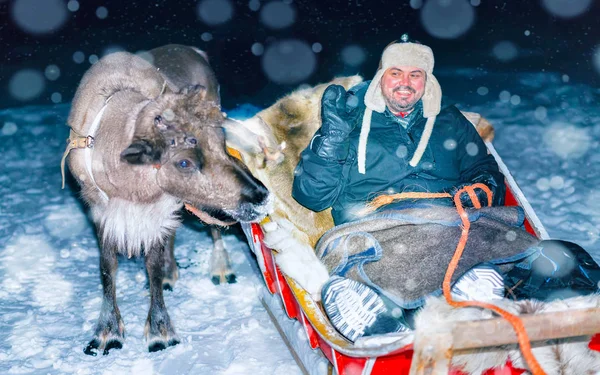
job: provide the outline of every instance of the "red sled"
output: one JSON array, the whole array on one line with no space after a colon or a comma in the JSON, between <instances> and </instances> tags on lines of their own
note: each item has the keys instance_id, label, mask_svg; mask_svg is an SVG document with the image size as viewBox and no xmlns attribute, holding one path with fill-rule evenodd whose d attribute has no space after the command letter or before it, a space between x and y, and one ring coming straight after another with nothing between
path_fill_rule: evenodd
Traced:
<instances>
[{"instance_id":1,"label":"red sled","mask_svg":"<svg viewBox=\"0 0 600 375\"><path fill-rule=\"evenodd\" d=\"M330 323L319 304L293 280L282 274L275 262L272 250L263 243L263 232L259 224L242 224L250 245L257 257L267 291L263 293L262 301L301 369L306 374L374 375L393 374L419 375L436 374L467 375L458 368L454 368L450 364L453 353L465 350L518 343L511 325L501 318L461 322L433 337L418 337L418 330L410 340L392 340L387 342L376 337L372 341L357 345L342 337ZM583 309L521 316L531 341L545 341L566 337L593 336L588 345L591 350L600 351L600 308ZM521 206L526 213L525 227L527 231L541 239L548 239L547 233L510 173L491 144L487 143L489 151L494 156L506 178L507 190L505 200L507 206ZM516 375L530 373L525 369L515 367L508 360L503 366L491 368L485 371L483 375ZM474 340L478 332L488 332L487 338ZM422 350L414 350L417 345Z\"/></svg>"}]
</instances>

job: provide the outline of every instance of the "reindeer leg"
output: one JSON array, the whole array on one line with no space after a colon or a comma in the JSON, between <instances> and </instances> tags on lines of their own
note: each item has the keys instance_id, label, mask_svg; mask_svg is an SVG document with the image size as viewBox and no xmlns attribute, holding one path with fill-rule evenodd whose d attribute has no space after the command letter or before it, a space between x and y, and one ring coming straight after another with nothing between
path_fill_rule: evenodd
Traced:
<instances>
[{"instance_id":1,"label":"reindeer leg","mask_svg":"<svg viewBox=\"0 0 600 375\"><path fill-rule=\"evenodd\" d=\"M174 255L174 244L175 236L172 236L168 241L164 254L164 265L163 269L164 273L164 278L162 284L163 289L166 290L172 291L175 284L178 279L179 275L177 266L176 261Z\"/></svg>"},{"instance_id":2,"label":"reindeer leg","mask_svg":"<svg viewBox=\"0 0 600 375\"><path fill-rule=\"evenodd\" d=\"M222 239L220 230L212 225L211 228L211 234L214 243L214 247L211 256L211 269L212 281L215 285L219 285L221 283L226 282L231 284L236 282L236 277L231 268L230 260Z\"/></svg>"},{"instance_id":3,"label":"reindeer leg","mask_svg":"<svg viewBox=\"0 0 600 375\"><path fill-rule=\"evenodd\" d=\"M150 287L150 292L151 298L149 311L145 327L145 335L147 342L149 351L153 352L165 349L169 346L174 346L180 342L179 338L174 329L169 316L164 302L163 295L164 261L166 248L161 244L155 244L146 250L145 261ZM173 241L170 238L168 242Z\"/></svg>"},{"instance_id":4,"label":"reindeer leg","mask_svg":"<svg viewBox=\"0 0 600 375\"><path fill-rule=\"evenodd\" d=\"M113 243L107 244L102 241L103 236L100 230L99 235L101 251L100 258L100 269L101 281L103 289L103 297L100 315L95 330L94 337L84 349L84 353L88 355L97 355L97 351L107 355L111 349L121 349L123 345L125 328L116 302L116 273L118 265L117 256L117 246Z\"/></svg>"}]
</instances>

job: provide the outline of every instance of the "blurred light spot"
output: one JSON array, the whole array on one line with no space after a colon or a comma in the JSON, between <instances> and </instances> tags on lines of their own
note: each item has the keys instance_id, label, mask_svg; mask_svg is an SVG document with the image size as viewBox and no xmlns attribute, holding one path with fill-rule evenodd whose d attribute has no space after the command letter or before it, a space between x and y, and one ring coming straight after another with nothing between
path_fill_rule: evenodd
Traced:
<instances>
[{"instance_id":1,"label":"blurred light spot","mask_svg":"<svg viewBox=\"0 0 600 375\"><path fill-rule=\"evenodd\" d=\"M68 258L70 255L70 251L67 249L61 249L60 254L61 258Z\"/></svg>"},{"instance_id":2,"label":"blurred light spot","mask_svg":"<svg viewBox=\"0 0 600 375\"><path fill-rule=\"evenodd\" d=\"M470 0L470 4L475 7L479 6L481 3L481 1L479 0Z\"/></svg>"},{"instance_id":3,"label":"blurred light spot","mask_svg":"<svg viewBox=\"0 0 600 375\"><path fill-rule=\"evenodd\" d=\"M122 47L117 45L113 45L111 46L107 46L109 47L105 48L102 54L102 56L104 56L117 52L121 52L126 50Z\"/></svg>"},{"instance_id":4,"label":"blurred light spot","mask_svg":"<svg viewBox=\"0 0 600 375\"><path fill-rule=\"evenodd\" d=\"M199 4L198 2L197 11L198 15L203 22L207 24L212 26L217 25L224 23L228 21L232 18L233 14L233 7L229 0L202 0Z\"/></svg>"},{"instance_id":5,"label":"blurred light spot","mask_svg":"<svg viewBox=\"0 0 600 375\"><path fill-rule=\"evenodd\" d=\"M25 69L14 74L9 81L9 93L16 99L24 101L33 99L39 96L45 88L44 77L40 71L29 69Z\"/></svg>"},{"instance_id":6,"label":"blurred light spot","mask_svg":"<svg viewBox=\"0 0 600 375\"><path fill-rule=\"evenodd\" d=\"M405 288L410 291L415 290L421 283L422 282L418 282L414 279L412 278L408 278L410 279L406 280Z\"/></svg>"},{"instance_id":7,"label":"blurred light spot","mask_svg":"<svg viewBox=\"0 0 600 375\"><path fill-rule=\"evenodd\" d=\"M164 110L161 115L166 121L170 121L174 120L175 116L175 114L173 110L169 108L168 108Z\"/></svg>"},{"instance_id":8,"label":"blurred light spot","mask_svg":"<svg viewBox=\"0 0 600 375\"><path fill-rule=\"evenodd\" d=\"M96 9L96 16L100 19L106 19L108 15L108 10L106 7L102 6Z\"/></svg>"},{"instance_id":9,"label":"blurred light spot","mask_svg":"<svg viewBox=\"0 0 600 375\"><path fill-rule=\"evenodd\" d=\"M93 54L88 57L88 60L90 64L95 64L98 60L98 56L94 54Z\"/></svg>"},{"instance_id":10,"label":"blurred light spot","mask_svg":"<svg viewBox=\"0 0 600 375\"><path fill-rule=\"evenodd\" d=\"M359 100L357 96L355 95L349 95L346 101L346 105L351 107L353 108L358 106Z\"/></svg>"},{"instance_id":11,"label":"blurred light spot","mask_svg":"<svg viewBox=\"0 0 600 375\"><path fill-rule=\"evenodd\" d=\"M138 51L136 54L136 55L149 63L152 64L154 63L154 57L147 51Z\"/></svg>"},{"instance_id":12,"label":"blurred light spot","mask_svg":"<svg viewBox=\"0 0 600 375\"><path fill-rule=\"evenodd\" d=\"M53 64L48 66L47 66L44 72L45 75L48 80L53 81L57 80L60 76L60 70L58 66Z\"/></svg>"},{"instance_id":13,"label":"blurred light spot","mask_svg":"<svg viewBox=\"0 0 600 375\"><path fill-rule=\"evenodd\" d=\"M443 145L445 149L451 151L457 148L457 144L456 140L452 139L448 139L444 141Z\"/></svg>"},{"instance_id":14,"label":"blurred light spot","mask_svg":"<svg viewBox=\"0 0 600 375\"><path fill-rule=\"evenodd\" d=\"M78 51L74 53L72 58L75 63L79 64L83 63L85 59L85 55L83 52L79 51Z\"/></svg>"},{"instance_id":15,"label":"blurred light spot","mask_svg":"<svg viewBox=\"0 0 600 375\"><path fill-rule=\"evenodd\" d=\"M312 48L313 52L317 53L321 52L323 48L321 44L317 42L312 44ZM600 68L600 65L599 66Z\"/></svg>"},{"instance_id":16,"label":"blurred light spot","mask_svg":"<svg viewBox=\"0 0 600 375\"><path fill-rule=\"evenodd\" d=\"M516 232L512 230L510 230L506 232L505 239L510 242L516 240L517 236Z\"/></svg>"},{"instance_id":17,"label":"blurred light spot","mask_svg":"<svg viewBox=\"0 0 600 375\"><path fill-rule=\"evenodd\" d=\"M519 95L513 95L510 97L510 101L512 105L519 105L521 101L521 99Z\"/></svg>"},{"instance_id":18,"label":"blurred light spot","mask_svg":"<svg viewBox=\"0 0 600 375\"><path fill-rule=\"evenodd\" d=\"M593 0L542 0L542 6L551 14L560 18L572 18L580 15L587 11L591 4Z\"/></svg>"},{"instance_id":19,"label":"blurred light spot","mask_svg":"<svg viewBox=\"0 0 600 375\"><path fill-rule=\"evenodd\" d=\"M525 30L524 33L525 36L530 36L531 34L530 30Z\"/></svg>"},{"instance_id":20,"label":"blurred light spot","mask_svg":"<svg viewBox=\"0 0 600 375\"><path fill-rule=\"evenodd\" d=\"M260 5L261 5L259 0L250 0L248 5L250 10L254 11L258 11L259 8L260 10Z\"/></svg>"},{"instance_id":21,"label":"blurred light spot","mask_svg":"<svg viewBox=\"0 0 600 375\"><path fill-rule=\"evenodd\" d=\"M536 187L541 191L548 191L550 188L550 182L548 178L542 177L543 178L539 178L536 182Z\"/></svg>"},{"instance_id":22,"label":"blurred light spot","mask_svg":"<svg viewBox=\"0 0 600 375\"><path fill-rule=\"evenodd\" d=\"M563 74L561 78L563 79L561 80L565 83L568 83L570 79L570 78L567 74Z\"/></svg>"},{"instance_id":23,"label":"blurred light spot","mask_svg":"<svg viewBox=\"0 0 600 375\"><path fill-rule=\"evenodd\" d=\"M598 73L600 73L600 45L597 45L593 54L593 64L595 67Z\"/></svg>"},{"instance_id":24,"label":"blurred light spot","mask_svg":"<svg viewBox=\"0 0 600 375\"><path fill-rule=\"evenodd\" d=\"M144 273L142 272L137 272L135 275L135 280L139 283L144 282L146 279L146 277Z\"/></svg>"},{"instance_id":25,"label":"blurred light spot","mask_svg":"<svg viewBox=\"0 0 600 375\"><path fill-rule=\"evenodd\" d=\"M499 99L503 102L509 102L511 97L511 95L509 91L504 90L502 91L501 91L499 95Z\"/></svg>"},{"instance_id":26,"label":"blurred light spot","mask_svg":"<svg viewBox=\"0 0 600 375\"><path fill-rule=\"evenodd\" d=\"M255 56L259 56L263 54L264 52L264 46L260 43L254 43L251 48L251 51Z\"/></svg>"},{"instance_id":27,"label":"blurred light spot","mask_svg":"<svg viewBox=\"0 0 600 375\"><path fill-rule=\"evenodd\" d=\"M421 0L410 0L410 6L414 9L420 9L422 7L423 3L423 1Z\"/></svg>"},{"instance_id":28,"label":"blurred light spot","mask_svg":"<svg viewBox=\"0 0 600 375\"><path fill-rule=\"evenodd\" d=\"M13 122L5 122L1 130L1 134L5 136L9 136L14 134L16 133L18 129L17 125Z\"/></svg>"},{"instance_id":29,"label":"blurred light spot","mask_svg":"<svg viewBox=\"0 0 600 375\"><path fill-rule=\"evenodd\" d=\"M556 122L546 132L544 135L544 142L552 151L560 157L565 159L574 158L578 158L584 155L589 149L592 143L592 139L589 133L589 130L585 128L579 128L567 123Z\"/></svg>"},{"instance_id":30,"label":"blurred light spot","mask_svg":"<svg viewBox=\"0 0 600 375\"><path fill-rule=\"evenodd\" d=\"M56 92L55 92L51 94L51 101L56 104L61 103L62 101L62 95L60 93Z\"/></svg>"},{"instance_id":31,"label":"blurred light spot","mask_svg":"<svg viewBox=\"0 0 600 375\"><path fill-rule=\"evenodd\" d=\"M489 89L486 87L482 86L477 89L477 93L482 96L484 96L488 94L489 93Z\"/></svg>"},{"instance_id":32,"label":"blurred light spot","mask_svg":"<svg viewBox=\"0 0 600 375\"><path fill-rule=\"evenodd\" d=\"M402 309L398 307L396 307L392 309L391 313L392 317L396 318L397 319L401 317L402 317L403 313Z\"/></svg>"},{"instance_id":33,"label":"blurred light spot","mask_svg":"<svg viewBox=\"0 0 600 375\"><path fill-rule=\"evenodd\" d=\"M296 11L290 5L277 1L272 1L263 6L260 15L260 21L266 26L273 29L280 29L288 27L294 23L296 16Z\"/></svg>"},{"instance_id":34,"label":"blurred light spot","mask_svg":"<svg viewBox=\"0 0 600 375\"><path fill-rule=\"evenodd\" d=\"M556 190L562 189L564 187L565 183L564 179L560 176L553 176L550 180L550 187Z\"/></svg>"},{"instance_id":35,"label":"blurred light spot","mask_svg":"<svg viewBox=\"0 0 600 375\"><path fill-rule=\"evenodd\" d=\"M403 145L399 145L396 151L396 156L402 159L406 157L408 153L408 149L407 146Z\"/></svg>"},{"instance_id":36,"label":"blurred light spot","mask_svg":"<svg viewBox=\"0 0 600 375\"><path fill-rule=\"evenodd\" d=\"M26 32L34 34L45 34L57 31L61 27L66 23L69 14L62 0L46 0L42 1L36 0L15 0L12 5L11 14L13 19L19 28Z\"/></svg>"},{"instance_id":37,"label":"blurred light spot","mask_svg":"<svg viewBox=\"0 0 600 375\"><path fill-rule=\"evenodd\" d=\"M443 39L451 39L459 37L470 29L474 22L475 18L475 12L472 6L465 0L430 0L426 2L421 11L421 22L426 31L432 36Z\"/></svg>"},{"instance_id":38,"label":"blurred light spot","mask_svg":"<svg viewBox=\"0 0 600 375\"><path fill-rule=\"evenodd\" d=\"M366 54L362 47L355 45L350 45L343 48L341 52L341 56L342 60L345 64L350 66L357 67L364 63L366 59Z\"/></svg>"},{"instance_id":39,"label":"blurred light spot","mask_svg":"<svg viewBox=\"0 0 600 375\"><path fill-rule=\"evenodd\" d=\"M270 45L266 50L262 59L262 67L268 78L277 83L284 84L297 84L308 78L314 71L316 67L316 58L310 46L305 42L293 39L289 39L276 42Z\"/></svg>"},{"instance_id":40,"label":"blurred light spot","mask_svg":"<svg viewBox=\"0 0 600 375\"><path fill-rule=\"evenodd\" d=\"M508 41L501 41L494 46L492 50L493 55L499 60L503 62L513 61L518 55L518 49L516 45L512 42Z\"/></svg>"},{"instance_id":41,"label":"blurred light spot","mask_svg":"<svg viewBox=\"0 0 600 375\"><path fill-rule=\"evenodd\" d=\"M67 4L67 6L68 10L72 12L77 12L75 11L79 10L80 6L79 2L75 0L70 0Z\"/></svg>"},{"instance_id":42,"label":"blurred light spot","mask_svg":"<svg viewBox=\"0 0 600 375\"><path fill-rule=\"evenodd\" d=\"M472 143L474 142L469 142L466 146L466 150L467 154L471 156L475 156L479 153L479 149L477 145L478 144Z\"/></svg>"},{"instance_id":43,"label":"blurred light spot","mask_svg":"<svg viewBox=\"0 0 600 375\"><path fill-rule=\"evenodd\" d=\"M535 118L539 120L540 121L544 121L547 117L547 111L546 107L542 106L538 106L535 110L534 114Z\"/></svg>"},{"instance_id":44,"label":"blurred light spot","mask_svg":"<svg viewBox=\"0 0 600 375\"><path fill-rule=\"evenodd\" d=\"M206 42L207 42L213 39L213 38L212 34L208 32L205 32L201 34L201 39Z\"/></svg>"},{"instance_id":45,"label":"blurred light spot","mask_svg":"<svg viewBox=\"0 0 600 375\"><path fill-rule=\"evenodd\" d=\"M423 169L425 170L429 170L433 169L433 163L428 161L426 161L421 164Z\"/></svg>"}]
</instances>

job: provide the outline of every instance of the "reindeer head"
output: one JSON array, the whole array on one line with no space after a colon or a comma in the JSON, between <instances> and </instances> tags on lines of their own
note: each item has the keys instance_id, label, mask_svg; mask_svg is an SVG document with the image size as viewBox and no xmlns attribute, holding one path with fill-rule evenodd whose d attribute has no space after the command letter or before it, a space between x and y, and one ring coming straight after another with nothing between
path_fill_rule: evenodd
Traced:
<instances>
[{"instance_id":1,"label":"reindeer head","mask_svg":"<svg viewBox=\"0 0 600 375\"><path fill-rule=\"evenodd\" d=\"M140 113L131 145L121 153L121 159L131 164L140 164L157 168L156 182L164 192L178 198L183 202L195 208L194 213L204 221L211 224L227 225L237 221L255 221L266 215L268 208L268 191L262 183L253 177L243 164L227 153L223 128L224 116L217 104L206 100L206 89L202 86L192 86L175 93L168 90L146 106Z\"/></svg>"}]
</instances>

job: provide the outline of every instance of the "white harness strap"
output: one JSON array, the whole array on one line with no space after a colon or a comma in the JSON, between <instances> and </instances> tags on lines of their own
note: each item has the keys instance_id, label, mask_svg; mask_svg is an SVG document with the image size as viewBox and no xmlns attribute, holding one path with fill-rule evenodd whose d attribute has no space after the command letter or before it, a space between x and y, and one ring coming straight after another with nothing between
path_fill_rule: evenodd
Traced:
<instances>
[{"instance_id":1,"label":"white harness strap","mask_svg":"<svg viewBox=\"0 0 600 375\"><path fill-rule=\"evenodd\" d=\"M94 185L98 190L103 198L107 201L109 201L109 197L96 183L93 175L92 168L92 161L93 143L92 146L84 149L84 157L86 170L91 180ZM109 101L111 100L112 96L110 96L105 102L104 106L101 109L96 116L88 131L88 135L93 139L98 129L101 119Z\"/></svg>"}]
</instances>

